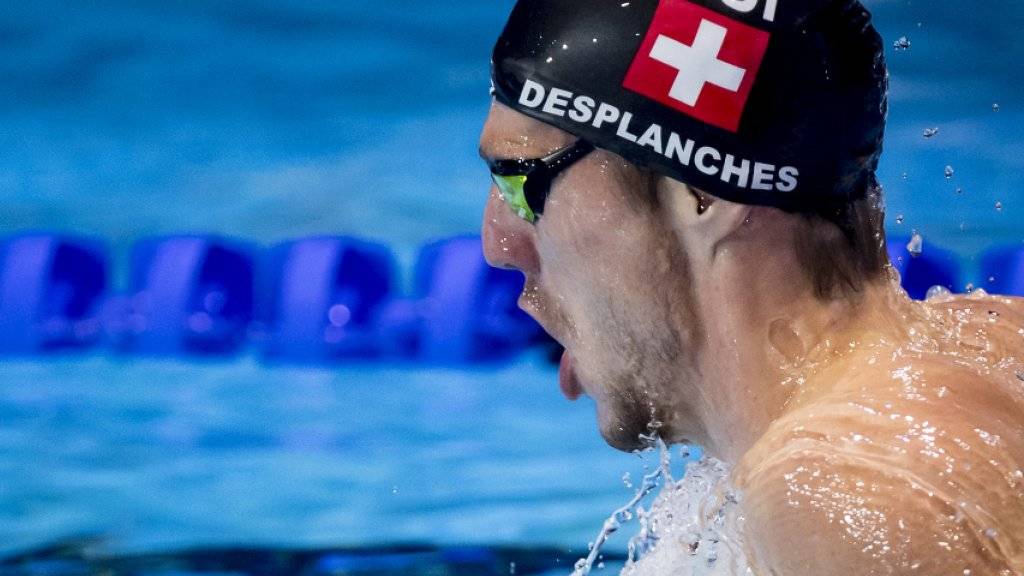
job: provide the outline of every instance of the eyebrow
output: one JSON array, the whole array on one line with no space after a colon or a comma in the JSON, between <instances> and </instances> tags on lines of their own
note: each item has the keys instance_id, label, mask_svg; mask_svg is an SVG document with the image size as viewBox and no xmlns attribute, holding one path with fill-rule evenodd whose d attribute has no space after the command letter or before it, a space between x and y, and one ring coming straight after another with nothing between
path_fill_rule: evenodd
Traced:
<instances>
[{"instance_id":1,"label":"eyebrow","mask_svg":"<svg viewBox=\"0 0 1024 576\"><path fill-rule=\"evenodd\" d=\"M478 154L480 158L486 161L490 161L496 159L494 155L489 154L485 151L485 147L481 144L478 149Z\"/></svg>"},{"instance_id":2,"label":"eyebrow","mask_svg":"<svg viewBox=\"0 0 1024 576\"><path fill-rule=\"evenodd\" d=\"M534 154L530 155L520 153L516 154L504 155L498 153L498 151L481 143L478 149L478 156L485 161L489 162L493 162L505 160L518 160L539 159L547 156L553 152L538 151ZM497 146L499 149L505 146L512 148L522 148L521 143L508 139L498 141ZM554 152L563 148L555 148Z\"/></svg>"},{"instance_id":3,"label":"eyebrow","mask_svg":"<svg viewBox=\"0 0 1024 576\"><path fill-rule=\"evenodd\" d=\"M497 151L505 145L512 149L514 143L510 140L505 140L500 142L497 147L489 147L482 144L479 146L478 153L481 159L487 162L522 158L525 156L503 155Z\"/></svg>"}]
</instances>

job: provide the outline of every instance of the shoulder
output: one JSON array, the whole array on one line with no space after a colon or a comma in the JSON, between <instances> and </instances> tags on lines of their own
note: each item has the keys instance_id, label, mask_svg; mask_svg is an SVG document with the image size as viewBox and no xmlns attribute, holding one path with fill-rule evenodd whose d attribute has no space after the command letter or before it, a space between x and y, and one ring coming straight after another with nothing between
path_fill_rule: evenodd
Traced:
<instances>
[{"instance_id":1,"label":"shoulder","mask_svg":"<svg viewBox=\"0 0 1024 576\"><path fill-rule=\"evenodd\" d=\"M737 482L744 495L747 539L753 556L780 575L941 573L958 574L1000 574L1002 569L1024 570L1024 419L1019 404L974 371L917 362L881 371L864 371L829 396L794 410L775 422L737 470Z\"/></svg>"}]
</instances>

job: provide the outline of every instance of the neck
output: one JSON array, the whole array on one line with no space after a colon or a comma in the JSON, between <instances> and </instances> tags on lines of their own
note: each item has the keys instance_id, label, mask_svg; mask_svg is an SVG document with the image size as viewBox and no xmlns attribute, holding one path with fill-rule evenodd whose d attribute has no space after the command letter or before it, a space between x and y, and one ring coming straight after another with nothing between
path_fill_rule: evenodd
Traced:
<instances>
[{"instance_id":1,"label":"neck","mask_svg":"<svg viewBox=\"0 0 1024 576\"><path fill-rule=\"evenodd\" d=\"M702 347L696 358L698 377L696 413L701 414L702 432L698 437L711 455L730 463L737 463L775 420L784 415L790 402L798 392L802 392L809 372L826 368L853 344L886 327L885 318L890 318L905 297L897 295L888 279L865 285L853 300L844 299L825 302L816 298L809 288L793 293L792 279L769 277L762 267L740 267L743 278L729 278L715 289L704 290L700 309L709 311Z\"/></svg>"}]
</instances>

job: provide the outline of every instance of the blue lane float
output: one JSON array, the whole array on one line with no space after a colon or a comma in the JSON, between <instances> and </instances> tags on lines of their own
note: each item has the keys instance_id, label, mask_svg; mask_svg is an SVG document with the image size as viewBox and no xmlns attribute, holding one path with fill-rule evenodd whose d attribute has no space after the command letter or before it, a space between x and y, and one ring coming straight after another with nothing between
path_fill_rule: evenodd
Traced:
<instances>
[{"instance_id":1,"label":"blue lane float","mask_svg":"<svg viewBox=\"0 0 1024 576\"><path fill-rule=\"evenodd\" d=\"M264 332L262 350L267 357L286 360L326 360L342 358L372 358L378 354L377 333L374 323L376 314L382 303L393 297L393 273L395 266L392 254L386 247L348 237L322 237L289 242L273 248L264 260L260 293L259 318Z\"/></svg>"},{"instance_id":2,"label":"blue lane float","mask_svg":"<svg viewBox=\"0 0 1024 576\"><path fill-rule=\"evenodd\" d=\"M522 274L488 267L477 236L449 238L424 246L419 255L409 293L401 297L395 288L395 261L387 247L348 237L324 237L295 240L261 252L251 245L215 236L168 236L141 241L133 249L129 293L109 296L107 250L96 241L60 234L25 234L0 242L0 353L27 354L90 346L105 341L124 351L143 354L192 356L231 353L250 343L267 358L310 363L356 359L385 358L439 364L464 364L509 358L531 345L545 340L542 329L515 305L522 290ZM936 284L956 292L965 285L960 262L953 253L928 243L916 258L905 249L909 238L894 236L889 239L889 255L911 297L921 299ZM1024 296L1024 245L993 249L979 260L980 284L992 293Z\"/></svg>"},{"instance_id":3,"label":"blue lane float","mask_svg":"<svg viewBox=\"0 0 1024 576\"><path fill-rule=\"evenodd\" d=\"M442 364L494 360L508 357L538 338L541 331L538 325L516 306L523 284L521 273L492 268L485 262L479 237L467 236L431 243L422 249L416 265L414 298L393 301L386 307L378 321L382 345L390 356Z\"/></svg>"},{"instance_id":4,"label":"blue lane float","mask_svg":"<svg viewBox=\"0 0 1024 576\"><path fill-rule=\"evenodd\" d=\"M0 353L27 354L87 347L99 341L102 335L100 316L103 298L107 288L108 265L106 251L97 241L73 236L39 234L17 236L0 244Z\"/></svg>"},{"instance_id":5,"label":"blue lane float","mask_svg":"<svg viewBox=\"0 0 1024 576\"><path fill-rule=\"evenodd\" d=\"M230 353L238 350L246 340L248 327L253 318L254 302L254 275L253 248L246 244L215 236L173 236L148 239L137 243L132 254L131 291L126 333L121 342L122 348L137 353L158 355L185 354L205 355Z\"/></svg>"},{"instance_id":6,"label":"blue lane float","mask_svg":"<svg viewBox=\"0 0 1024 576\"><path fill-rule=\"evenodd\" d=\"M906 249L910 241L910 237L895 236L888 239L888 253L893 266L900 274L903 286L912 299L922 300L933 286L941 286L953 292L958 292L958 284L961 277L961 269L956 255L951 252L928 244L919 255L913 255Z\"/></svg>"},{"instance_id":7,"label":"blue lane float","mask_svg":"<svg viewBox=\"0 0 1024 576\"><path fill-rule=\"evenodd\" d=\"M983 285L990 293L1018 296L1024 296L1024 245L998 247L983 254L981 261L981 274L984 279L992 279Z\"/></svg>"}]
</instances>

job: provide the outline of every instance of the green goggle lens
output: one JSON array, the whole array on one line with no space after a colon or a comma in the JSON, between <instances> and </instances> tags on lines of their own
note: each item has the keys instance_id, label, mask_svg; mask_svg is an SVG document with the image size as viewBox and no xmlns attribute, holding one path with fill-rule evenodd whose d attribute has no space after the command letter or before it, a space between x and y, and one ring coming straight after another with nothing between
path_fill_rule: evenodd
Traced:
<instances>
[{"instance_id":1,"label":"green goggle lens","mask_svg":"<svg viewBox=\"0 0 1024 576\"><path fill-rule=\"evenodd\" d=\"M492 174L492 177L500 192L502 198L520 218L532 223L536 221L536 216L529 204L526 198L525 191L525 185L528 177L524 175L512 176L503 176Z\"/></svg>"}]
</instances>

